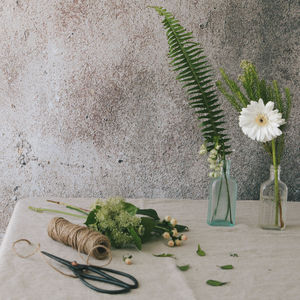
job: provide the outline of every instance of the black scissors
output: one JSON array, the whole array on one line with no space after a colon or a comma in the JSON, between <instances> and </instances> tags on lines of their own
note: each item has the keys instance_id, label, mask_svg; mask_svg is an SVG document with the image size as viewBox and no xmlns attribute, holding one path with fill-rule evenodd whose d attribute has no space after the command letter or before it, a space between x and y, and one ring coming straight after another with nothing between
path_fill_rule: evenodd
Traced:
<instances>
[{"instance_id":1,"label":"black scissors","mask_svg":"<svg viewBox=\"0 0 300 300\"><path fill-rule=\"evenodd\" d=\"M41 253L49 257L66 266L73 272L76 277L80 279L83 284L92 289L98 292L110 294L117 294L129 292L130 290L138 287L138 281L134 277L127 273L115 270L102 267L87 265L83 264L79 264L75 261L71 262L67 260L63 259L42 250ZM102 282L114 285L120 287L121 289L110 290L104 289L99 288L89 283L86 279L94 281ZM111 273L119 275L128 278L134 283L132 284L127 283L106 273ZM98 275L93 275L86 272L92 272Z\"/></svg>"}]
</instances>

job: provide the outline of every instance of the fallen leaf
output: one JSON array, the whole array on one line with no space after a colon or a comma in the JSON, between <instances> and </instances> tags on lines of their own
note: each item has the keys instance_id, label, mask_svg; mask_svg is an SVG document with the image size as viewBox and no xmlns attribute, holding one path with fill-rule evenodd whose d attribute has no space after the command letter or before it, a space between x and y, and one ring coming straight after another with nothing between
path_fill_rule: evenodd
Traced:
<instances>
[{"instance_id":1,"label":"fallen leaf","mask_svg":"<svg viewBox=\"0 0 300 300\"><path fill-rule=\"evenodd\" d=\"M153 256L158 257L170 257L175 258L174 254L167 253L164 253L160 254L153 254Z\"/></svg>"},{"instance_id":2,"label":"fallen leaf","mask_svg":"<svg viewBox=\"0 0 300 300\"><path fill-rule=\"evenodd\" d=\"M225 285L230 282L222 282L215 280L208 280L205 282L209 285L214 286L220 286Z\"/></svg>"},{"instance_id":3,"label":"fallen leaf","mask_svg":"<svg viewBox=\"0 0 300 300\"><path fill-rule=\"evenodd\" d=\"M224 265L222 266L217 266L220 268L224 270L229 270L235 268L231 265Z\"/></svg>"},{"instance_id":4,"label":"fallen leaf","mask_svg":"<svg viewBox=\"0 0 300 300\"><path fill-rule=\"evenodd\" d=\"M206 253L201 249L200 244L198 244L198 248L196 252L199 256L206 256Z\"/></svg>"},{"instance_id":5,"label":"fallen leaf","mask_svg":"<svg viewBox=\"0 0 300 300\"><path fill-rule=\"evenodd\" d=\"M177 264L177 268L181 270L182 271L187 271L190 267L190 265L188 264L186 265L178 266Z\"/></svg>"}]
</instances>

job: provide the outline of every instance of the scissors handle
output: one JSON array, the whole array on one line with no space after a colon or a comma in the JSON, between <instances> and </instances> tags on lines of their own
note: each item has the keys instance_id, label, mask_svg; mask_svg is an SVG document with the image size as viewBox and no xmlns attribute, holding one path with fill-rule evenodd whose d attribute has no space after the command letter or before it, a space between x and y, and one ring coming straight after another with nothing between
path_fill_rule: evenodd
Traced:
<instances>
[{"instance_id":1,"label":"scissors handle","mask_svg":"<svg viewBox=\"0 0 300 300\"><path fill-rule=\"evenodd\" d=\"M89 270L98 274L106 278L115 282L120 282L118 283L124 284L130 288L130 289L134 289L138 287L138 282L136 279L136 278L129 274L124 272L111 269L102 267L92 266L88 266L88 270ZM133 282L133 284L127 283L123 281L108 274L109 273L111 273L119 275L129 279Z\"/></svg>"},{"instance_id":2,"label":"scissors handle","mask_svg":"<svg viewBox=\"0 0 300 300\"><path fill-rule=\"evenodd\" d=\"M109 279L104 278L100 278L96 276L84 273L82 275L79 271L75 272L73 269L74 274L80 279L83 284L95 291L108 294L117 294L126 293L130 291L132 289L125 283L116 281L116 280L113 281ZM114 285L120 287L122 288L120 289L111 289L113 290L103 289L89 283L86 279L102 282Z\"/></svg>"},{"instance_id":3,"label":"scissors handle","mask_svg":"<svg viewBox=\"0 0 300 300\"><path fill-rule=\"evenodd\" d=\"M75 266L69 267L73 272L82 282L84 284L90 288L98 292L110 294L117 294L129 292L130 290L138 287L138 283L136 279L131 275L124 272L95 266L83 265L79 265ZM86 279L95 281L102 282L117 286L122 288L120 289L116 289L110 290L99 288L89 283ZM130 284L112 276L107 273L113 273L130 279L134 284ZM98 275L93 275L84 271L89 271L97 274Z\"/></svg>"}]
</instances>

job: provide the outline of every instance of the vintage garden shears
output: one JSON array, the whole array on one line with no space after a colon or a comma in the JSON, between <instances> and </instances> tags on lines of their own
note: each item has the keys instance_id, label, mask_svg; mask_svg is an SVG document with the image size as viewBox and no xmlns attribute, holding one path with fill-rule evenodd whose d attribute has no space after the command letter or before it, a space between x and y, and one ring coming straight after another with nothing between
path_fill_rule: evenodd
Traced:
<instances>
[{"instance_id":1,"label":"vintage garden shears","mask_svg":"<svg viewBox=\"0 0 300 300\"><path fill-rule=\"evenodd\" d=\"M73 272L76 277L80 279L83 284L92 289L98 292L110 294L117 294L129 292L130 290L138 287L138 281L134 277L127 273L107 268L83 264L79 264L75 261L71 262L67 260L63 259L42 250L41 253L62 264L69 268ZM114 285L121 288L111 290L103 289L91 284L87 280L106 283L109 284ZM110 275L107 273L112 273L129 279L133 283L128 283L124 281ZM95 273L96 275L90 274Z\"/></svg>"}]
</instances>

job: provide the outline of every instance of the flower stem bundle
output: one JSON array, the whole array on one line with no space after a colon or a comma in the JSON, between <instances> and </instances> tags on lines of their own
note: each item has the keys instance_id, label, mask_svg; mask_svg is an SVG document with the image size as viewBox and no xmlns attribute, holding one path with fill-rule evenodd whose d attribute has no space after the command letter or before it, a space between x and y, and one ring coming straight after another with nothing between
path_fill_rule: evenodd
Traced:
<instances>
[{"instance_id":1,"label":"flower stem bundle","mask_svg":"<svg viewBox=\"0 0 300 300\"><path fill-rule=\"evenodd\" d=\"M161 220L154 209L140 209L134 205L126 201L120 197L115 198L110 198L105 201L97 200L93 205L90 211L79 207L60 202L50 201L49 202L64 206L69 209L75 210L82 213L83 215L72 214L72 213L44 208L39 208L29 207L29 209L38 212L53 212L83 218L86 220L84 224L88 227L103 234L109 238L111 245L115 248L123 248L134 245L139 249L142 249L142 244L150 240L151 238L161 236L166 232L168 233L171 239L177 246L181 245L181 241L186 240L186 236L179 233L189 230L187 226L177 224L177 220L173 218L169 220Z\"/></svg>"}]
</instances>

